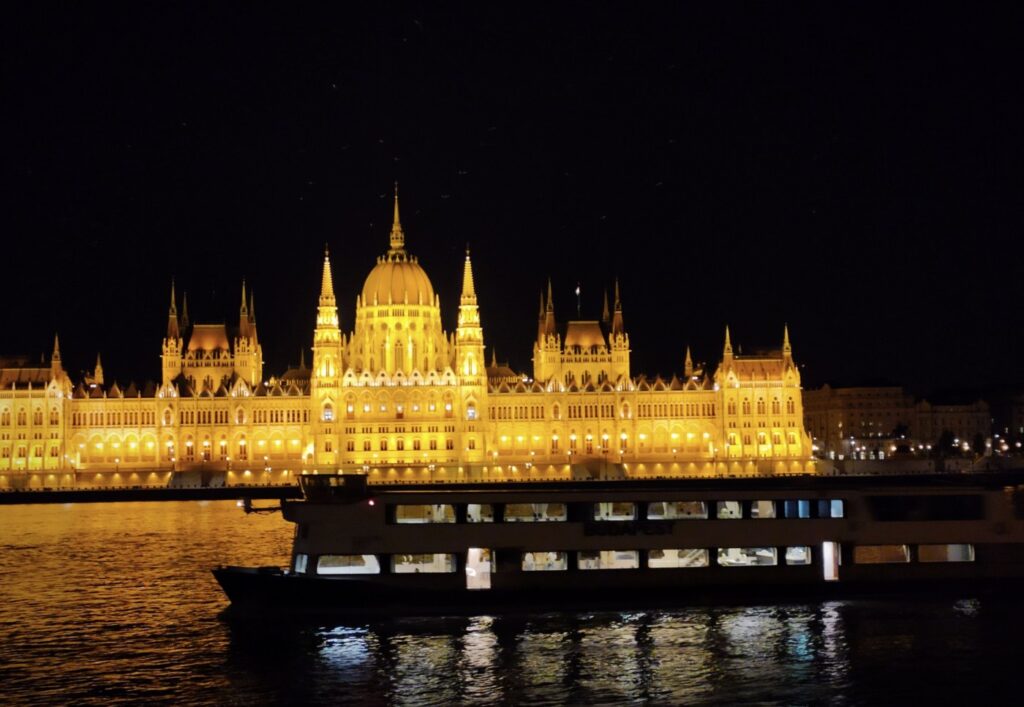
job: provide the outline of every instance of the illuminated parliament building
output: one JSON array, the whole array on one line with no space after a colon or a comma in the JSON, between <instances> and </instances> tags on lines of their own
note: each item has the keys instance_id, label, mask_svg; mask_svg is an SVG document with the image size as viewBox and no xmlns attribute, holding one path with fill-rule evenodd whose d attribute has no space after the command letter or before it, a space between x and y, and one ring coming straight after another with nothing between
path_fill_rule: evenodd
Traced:
<instances>
[{"instance_id":1,"label":"illuminated parliament building","mask_svg":"<svg viewBox=\"0 0 1024 707\"><path fill-rule=\"evenodd\" d=\"M186 478L205 483L281 483L302 473L364 472L374 481L499 478L556 479L578 476L626 476L803 473L813 471L810 439L804 428L800 378L786 330L781 348L751 356L734 353L727 327L720 362L714 372L694 367L688 349L681 375L653 378L631 374L629 340L617 284L600 320L558 322L550 285L542 295L533 350L533 375L520 374L485 358L485 324L480 315L469 253L465 256L455 332L443 331L440 300L419 260L407 250L396 195L389 248L378 259L357 296L351 329L343 331L327 252L324 256L310 368L303 363L279 376L265 376L254 308L243 283L237 328L189 321L185 304L179 312L173 286L162 353L162 382L144 386L107 384L99 359L92 376L73 382L63 368L57 340L50 361L33 367L25 359L0 359L0 486L167 484Z\"/></svg>"}]
</instances>

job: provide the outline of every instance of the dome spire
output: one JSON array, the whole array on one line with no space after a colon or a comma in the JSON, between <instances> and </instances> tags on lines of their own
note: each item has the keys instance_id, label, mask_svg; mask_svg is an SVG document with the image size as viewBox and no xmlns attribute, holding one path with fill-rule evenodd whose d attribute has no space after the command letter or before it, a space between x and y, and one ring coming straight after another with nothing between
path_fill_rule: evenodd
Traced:
<instances>
[{"instance_id":1,"label":"dome spire","mask_svg":"<svg viewBox=\"0 0 1024 707\"><path fill-rule=\"evenodd\" d=\"M390 237L390 246L392 252L399 252L404 250L404 233L400 222L398 192L398 182L395 180L394 189L394 205L393 222Z\"/></svg>"}]
</instances>

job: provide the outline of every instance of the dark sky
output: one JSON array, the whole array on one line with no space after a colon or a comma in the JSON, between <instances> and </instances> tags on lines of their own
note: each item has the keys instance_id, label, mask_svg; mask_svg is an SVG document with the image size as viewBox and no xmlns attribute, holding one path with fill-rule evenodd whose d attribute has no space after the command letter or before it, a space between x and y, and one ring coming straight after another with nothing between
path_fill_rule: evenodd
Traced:
<instances>
[{"instance_id":1,"label":"dark sky","mask_svg":"<svg viewBox=\"0 0 1024 707\"><path fill-rule=\"evenodd\" d=\"M235 320L241 278L254 287L268 373L281 372L311 340L323 243L330 243L343 327L352 327L355 294L388 240L391 181L400 180L406 239L440 293L446 326L454 326L462 252L471 243L487 343L518 368L529 370L539 291L551 276L559 319L575 318L574 286L582 282L583 315L598 316L602 289L619 276L636 372L679 372L687 342L697 358L717 362L725 323L743 348L778 345L786 321L808 385L885 379L921 388L1019 383L1022 354L1022 147L1020 17L970 5L953 10L762 3L711 12L683 2L637 8L591 4L488 7L395 6L365 17L343 2L330 15L284 3L260 10L247 3L139 3L115 9L80 3L57 7L28 3L2 17L1 198L4 265L0 285L0 353L49 351L54 331L60 331L67 367L76 375L102 350L108 379L157 378L170 279L188 292L194 320Z\"/></svg>"}]
</instances>

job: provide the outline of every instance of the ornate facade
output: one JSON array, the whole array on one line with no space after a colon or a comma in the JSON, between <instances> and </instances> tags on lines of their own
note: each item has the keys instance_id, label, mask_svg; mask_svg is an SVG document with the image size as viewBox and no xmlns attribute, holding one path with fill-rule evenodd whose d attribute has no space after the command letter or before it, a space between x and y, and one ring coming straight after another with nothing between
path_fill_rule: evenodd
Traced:
<instances>
[{"instance_id":1,"label":"ornate facade","mask_svg":"<svg viewBox=\"0 0 1024 707\"><path fill-rule=\"evenodd\" d=\"M35 483L162 484L185 473L226 476L229 482L279 482L296 473L363 470L375 481L414 477L447 480L470 477L566 478L581 472L624 475L743 473L801 473L813 471L810 440L804 429L800 377L785 330L781 349L745 356L734 353L727 327L721 361L713 375L694 367L687 350L682 376L650 379L631 375L629 342L618 285L600 320L557 323L551 285L541 299L531 376L485 360L485 340L469 252L465 256L456 330L448 334L442 327L440 300L416 257L407 252L396 196L389 248L372 269L356 299L352 330L342 331L328 253L324 256L311 363L265 379L253 299L243 283L238 328L189 322L185 303L179 313L173 286L163 347L161 383L142 387L106 385L99 360L93 376L74 384L63 370L57 341L49 364L34 368L13 361L0 372L0 485L24 485L24 473Z\"/></svg>"}]
</instances>

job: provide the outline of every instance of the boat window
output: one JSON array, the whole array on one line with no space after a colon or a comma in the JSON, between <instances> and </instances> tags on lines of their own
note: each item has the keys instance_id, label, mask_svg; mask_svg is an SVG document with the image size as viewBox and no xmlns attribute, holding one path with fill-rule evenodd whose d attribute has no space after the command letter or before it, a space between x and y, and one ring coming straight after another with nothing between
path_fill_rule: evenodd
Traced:
<instances>
[{"instance_id":1,"label":"boat window","mask_svg":"<svg viewBox=\"0 0 1024 707\"><path fill-rule=\"evenodd\" d=\"M393 555L391 559L391 568L393 573L451 573L455 571L454 555L448 553L419 554Z\"/></svg>"},{"instance_id":2,"label":"boat window","mask_svg":"<svg viewBox=\"0 0 1024 707\"><path fill-rule=\"evenodd\" d=\"M504 514L504 522L532 522L565 521L567 517L566 505L562 503L535 503L533 504L506 504Z\"/></svg>"},{"instance_id":3,"label":"boat window","mask_svg":"<svg viewBox=\"0 0 1024 707\"><path fill-rule=\"evenodd\" d=\"M472 523L490 523L494 521L493 506L490 504L467 504L467 522Z\"/></svg>"},{"instance_id":4,"label":"boat window","mask_svg":"<svg viewBox=\"0 0 1024 707\"><path fill-rule=\"evenodd\" d=\"M636 504L629 502L604 502L594 504L594 520L603 521L630 521L636 519Z\"/></svg>"},{"instance_id":5,"label":"boat window","mask_svg":"<svg viewBox=\"0 0 1024 707\"><path fill-rule=\"evenodd\" d=\"M783 508L783 518L799 518L803 519L810 518L811 505L810 500L801 499L799 500L787 500L782 502Z\"/></svg>"},{"instance_id":6,"label":"boat window","mask_svg":"<svg viewBox=\"0 0 1024 707\"><path fill-rule=\"evenodd\" d=\"M773 547L752 547L748 548L718 548L718 565L725 567L754 566L770 566L777 565L777 550Z\"/></svg>"},{"instance_id":7,"label":"boat window","mask_svg":"<svg viewBox=\"0 0 1024 707\"><path fill-rule=\"evenodd\" d=\"M565 552L552 551L532 551L523 553L521 568L524 571L558 571L567 569L567 557Z\"/></svg>"},{"instance_id":8,"label":"boat window","mask_svg":"<svg viewBox=\"0 0 1024 707\"><path fill-rule=\"evenodd\" d=\"M308 561L308 555L299 553L295 555L293 568L296 574L305 574L307 569Z\"/></svg>"},{"instance_id":9,"label":"boat window","mask_svg":"<svg viewBox=\"0 0 1024 707\"><path fill-rule=\"evenodd\" d=\"M379 561L375 555L322 555L318 558L317 569L317 574L324 575L363 574L380 574Z\"/></svg>"},{"instance_id":10,"label":"boat window","mask_svg":"<svg viewBox=\"0 0 1024 707\"><path fill-rule=\"evenodd\" d=\"M707 567L709 563L709 553L707 549L665 549L649 550L648 555L648 568L688 568Z\"/></svg>"},{"instance_id":11,"label":"boat window","mask_svg":"<svg viewBox=\"0 0 1024 707\"><path fill-rule=\"evenodd\" d=\"M491 588L491 575L494 565L490 550L485 548L468 548L465 570L466 578L466 589L471 590L485 590Z\"/></svg>"},{"instance_id":12,"label":"boat window","mask_svg":"<svg viewBox=\"0 0 1024 707\"><path fill-rule=\"evenodd\" d=\"M706 503L701 501L674 501L672 502L659 502L649 503L647 509L647 518L652 520L667 519L706 519L708 515Z\"/></svg>"},{"instance_id":13,"label":"boat window","mask_svg":"<svg viewBox=\"0 0 1024 707\"><path fill-rule=\"evenodd\" d=\"M740 501L718 501L716 504L716 515L718 519L742 519L742 509Z\"/></svg>"},{"instance_id":14,"label":"boat window","mask_svg":"<svg viewBox=\"0 0 1024 707\"><path fill-rule=\"evenodd\" d=\"M906 563L910 561L909 545L866 545L854 547L853 554L854 564L873 564Z\"/></svg>"},{"instance_id":15,"label":"boat window","mask_svg":"<svg viewBox=\"0 0 1024 707\"><path fill-rule=\"evenodd\" d=\"M823 499L818 501L818 518L844 518L844 502L840 499Z\"/></svg>"},{"instance_id":16,"label":"boat window","mask_svg":"<svg viewBox=\"0 0 1024 707\"><path fill-rule=\"evenodd\" d=\"M776 518L776 511L775 502L771 500L756 500L751 502L751 518L769 519Z\"/></svg>"},{"instance_id":17,"label":"boat window","mask_svg":"<svg viewBox=\"0 0 1024 707\"><path fill-rule=\"evenodd\" d=\"M785 561L786 565L808 565L812 563L811 554L811 548L807 546L790 546L786 548Z\"/></svg>"},{"instance_id":18,"label":"boat window","mask_svg":"<svg viewBox=\"0 0 1024 707\"><path fill-rule=\"evenodd\" d=\"M635 550L604 550L600 551L579 551L578 556L578 566L580 570L601 569L635 569L639 567L639 553Z\"/></svg>"},{"instance_id":19,"label":"boat window","mask_svg":"<svg viewBox=\"0 0 1024 707\"><path fill-rule=\"evenodd\" d=\"M976 559L973 544L927 544L918 546L918 561L924 563L957 562L972 562Z\"/></svg>"},{"instance_id":20,"label":"boat window","mask_svg":"<svg viewBox=\"0 0 1024 707\"><path fill-rule=\"evenodd\" d=\"M455 523L455 515L453 506L449 504L421 504L417 505L395 505L395 522L399 524L440 523Z\"/></svg>"}]
</instances>

